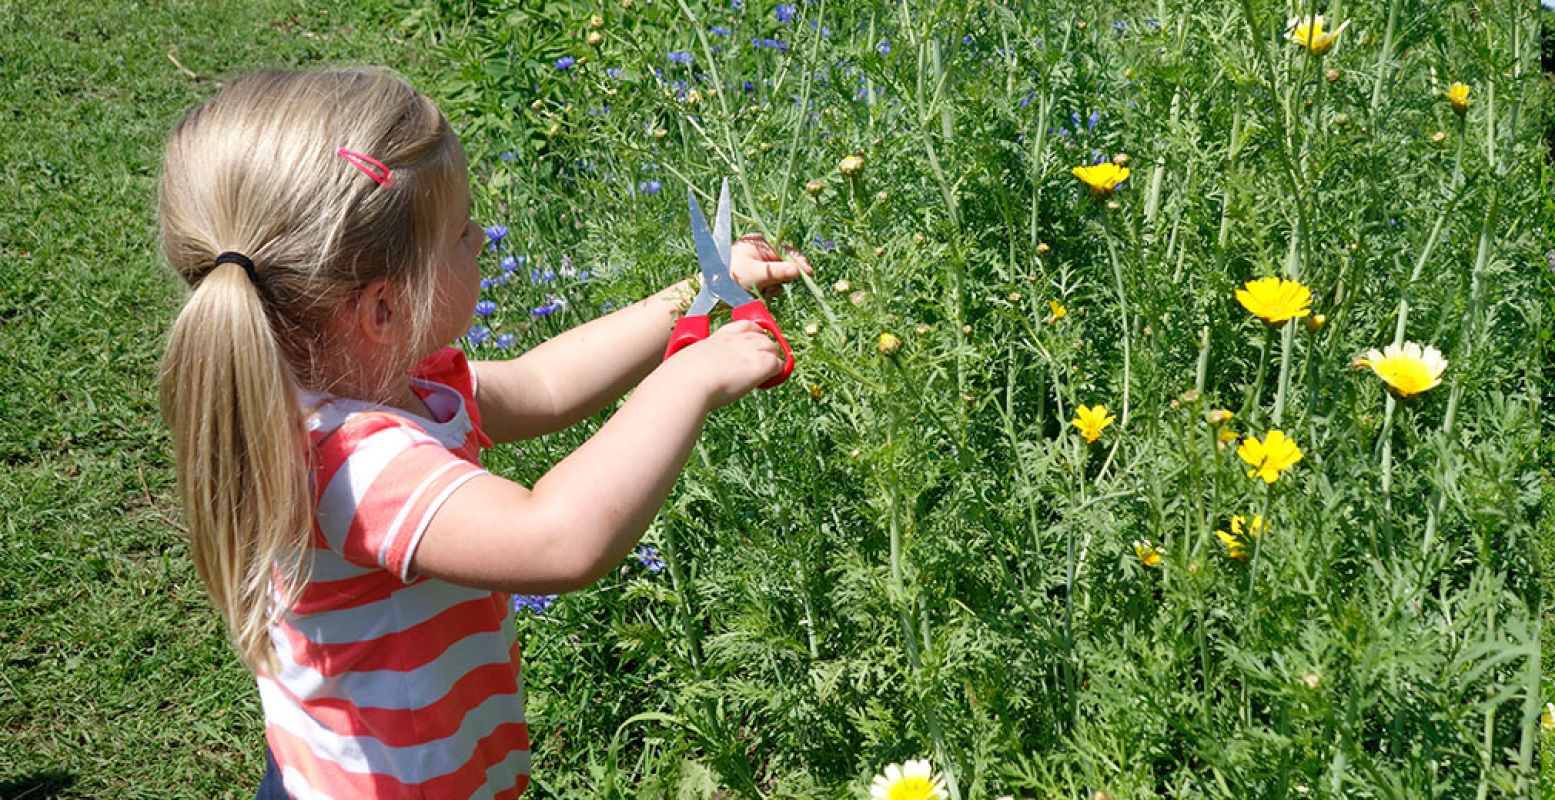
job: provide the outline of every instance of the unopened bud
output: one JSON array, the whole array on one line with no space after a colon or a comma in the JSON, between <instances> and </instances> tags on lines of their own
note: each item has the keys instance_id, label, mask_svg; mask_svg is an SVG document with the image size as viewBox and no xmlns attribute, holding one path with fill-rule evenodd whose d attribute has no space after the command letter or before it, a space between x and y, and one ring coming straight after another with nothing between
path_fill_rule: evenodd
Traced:
<instances>
[{"instance_id":1,"label":"unopened bud","mask_svg":"<svg viewBox=\"0 0 1555 800\"><path fill-rule=\"evenodd\" d=\"M927 323L920 323L914 327L915 334L922 336L927 334L932 329Z\"/></svg>"},{"instance_id":2,"label":"unopened bud","mask_svg":"<svg viewBox=\"0 0 1555 800\"><path fill-rule=\"evenodd\" d=\"M863 172L865 165L865 160L862 154L856 153L845 157L839 162L838 167L839 172L845 177L850 178L855 178Z\"/></svg>"},{"instance_id":3,"label":"unopened bud","mask_svg":"<svg viewBox=\"0 0 1555 800\"><path fill-rule=\"evenodd\" d=\"M876 258L884 257L882 256L886 253L884 246L877 246L873 249L873 253Z\"/></svg>"},{"instance_id":4,"label":"unopened bud","mask_svg":"<svg viewBox=\"0 0 1555 800\"><path fill-rule=\"evenodd\" d=\"M1308 689L1314 690L1318 688L1321 683L1321 676L1314 672L1309 672L1301 679Z\"/></svg>"},{"instance_id":5,"label":"unopened bud","mask_svg":"<svg viewBox=\"0 0 1555 800\"><path fill-rule=\"evenodd\" d=\"M1047 243L1043 242L1038 244L1036 248L1036 254L1040 257L1044 257L1049 254L1051 248Z\"/></svg>"},{"instance_id":6,"label":"unopened bud","mask_svg":"<svg viewBox=\"0 0 1555 800\"><path fill-rule=\"evenodd\" d=\"M1210 410L1206 415L1207 422L1213 426L1218 426L1227 421L1234 418L1234 413L1228 409L1220 408L1216 408Z\"/></svg>"},{"instance_id":7,"label":"unopened bud","mask_svg":"<svg viewBox=\"0 0 1555 800\"><path fill-rule=\"evenodd\" d=\"M1325 73L1325 77L1329 83L1337 82L1342 76L1341 70L1336 67L1330 67Z\"/></svg>"},{"instance_id":8,"label":"unopened bud","mask_svg":"<svg viewBox=\"0 0 1555 800\"><path fill-rule=\"evenodd\" d=\"M804 191L812 197L817 197L823 192L825 185L823 181L819 179L812 179L805 184Z\"/></svg>"},{"instance_id":9,"label":"unopened bud","mask_svg":"<svg viewBox=\"0 0 1555 800\"><path fill-rule=\"evenodd\" d=\"M900 340L894 335L888 332L880 334L877 343L877 351L884 356L894 356L900 348L901 344Z\"/></svg>"},{"instance_id":10,"label":"unopened bud","mask_svg":"<svg viewBox=\"0 0 1555 800\"><path fill-rule=\"evenodd\" d=\"M834 290L839 294L843 294L848 293L851 289L851 284L846 278L837 280L834 284Z\"/></svg>"},{"instance_id":11,"label":"unopened bud","mask_svg":"<svg viewBox=\"0 0 1555 800\"><path fill-rule=\"evenodd\" d=\"M602 45L604 38L602 34L598 31L592 31L586 36L586 41L588 45L596 48Z\"/></svg>"},{"instance_id":12,"label":"unopened bud","mask_svg":"<svg viewBox=\"0 0 1555 800\"><path fill-rule=\"evenodd\" d=\"M1190 404L1198 402L1201 399L1202 395L1197 389L1189 389L1180 394L1180 399L1183 403Z\"/></svg>"},{"instance_id":13,"label":"unopened bud","mask_svg":"<svg viewBox=\"0 0 1555 800\"><path fill-rule=\"evenodd\" d=\"M1303 322L1309 332L1316 333L1323 327L1326 322L1326 316L1322 314L1313 314L1304 318Z\"/></svg>"},{"instance_id":14,"label":"unopened bud","mask_svg":"<svg viewBox=\"0 0 1555 800\"><path fill-rule=\"evenodd\" d=\"M809 395L813 401L819 401L824 397L825 391L823 387L817 384L811 384L808 388Z\"/></svg>"},{"instance_id":15,"label":"unopened bud","mask_svg":"<svg viewBox=\"0 0 1555 800\"><path fill-rule=\"evenodd\" d=\"M926 238L920 233L915 233L912 238L913 243L920 246L926 243Z\"/></svg>"},{"instance_id":16,"label":"unopened bud","mask_svg":"<svg viewBox=\"0 0 1555 800\"><path fill-rule=\"evenodd\" d=\"M888 201L890 197L889 191L881 190L876 194L875 198L877 203L884 203Z\"/></svg>"},{"instance_id":17,"label":"unopened bud","mask_svg":"<svg viewBox=\"0 0 1555 800\"><path fill-rule=\"evenodd\" d=\"M1434 144L1442 144L1446 138L1446 133L1442 131L1437 131L1432 134L1431 139Z\"/></svg>"},{"instance_id":18,"label":"unopened bud","mask_svg":"<svg viewBox=\"0 0 1555 800\"><path fill-rule=\"evenodd\" d=\"M1115 211L1121 209L1121 203L1115 200L1109 200L1106 204L1106 208L1110 211Z\"/></svg>"},{"instance_id":19,"label":"unopened bud","mask_svg":"<svg viewBox=\"0 0 1555 800\"><path fill-rule=\"evenodd\" d=\"M819 331L819 324L815 322L807 322L802 329L806 335L815 336Z\"/></svg>"},{"instance_id":20,"label":"unopened bud","mask_svg":"<svg viewBox=\"0 0 1555 800\"><path fill-rule=\"evenodd\" d=\"M1126 153L1118 153L1112 158L1112 162L1119 167L1126 167L1131 161L1131 157Z\"/></svg>"},{"instance_id":21,"label":"unopened bud","mask_svg":"<svg viewBox=\"0 0 1555 800\"><path fill-rule=\"evenodd\" d=\"M862 306L866 301L868 297L867 291L862 289L852 292L849 296L849 302L855 306Z\"/></svg>"},{"instance_id":22,"label":"unopened bud","mask_svg":"<svg viewBox=\"0 0 1555 800\"><path fill-rule=\"evenodd\" d=\"M590 27L594 29L599 29L603 27L605 23L603 17L598 14L592 14L589 20Z\"/></svg>"}]
</instances>

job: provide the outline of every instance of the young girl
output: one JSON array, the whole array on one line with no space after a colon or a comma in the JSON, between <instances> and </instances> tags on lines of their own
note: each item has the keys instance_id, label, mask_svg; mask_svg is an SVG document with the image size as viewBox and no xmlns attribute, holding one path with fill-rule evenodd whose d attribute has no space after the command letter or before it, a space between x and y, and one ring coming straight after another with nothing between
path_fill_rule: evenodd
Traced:
<instances>
[{"instance_id":1,"label":"young girl","mask_svg":"<svg viewBox=\"0 0 1555 800\"><path fill-rule=\"evenodd\" d=\"M559 593L587 586L630 552L666 497L709 412L742 396L781 369L779 347L751 322L732 323L660 364L670 330L691 294L685 282L566 333L509 362L469 362L451 344L468 328L478 294L483 229L471 220L466 162L458 139L434 104L396 77L378 70L258 73L234 80L178 123L167 142L159 201L164 255L192 290L169 335L161 383L161 404L173 432L177 474L196 567L244 663L255 673L266 721L268 771L262 794L314 797L514 798L528 785L529 753L510 593ZM599 432L528 489L481 469L480 447L554 432L602 410L634 386L636 390ZM765 290L797 276L805 261L786 262L761 240L744 239L734 247L731 271L738 282Z\"/></svg>"}]
</instances>

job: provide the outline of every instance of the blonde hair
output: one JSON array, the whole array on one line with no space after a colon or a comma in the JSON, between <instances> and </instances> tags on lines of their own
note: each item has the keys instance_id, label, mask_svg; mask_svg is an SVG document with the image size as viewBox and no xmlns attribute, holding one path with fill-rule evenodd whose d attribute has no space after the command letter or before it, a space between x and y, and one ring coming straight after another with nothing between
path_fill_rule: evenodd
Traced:
<instances>
[{"instance_id":1,"label":"blonde hair","mask_svg":"<svg viewBox=\"0 0 1555 800\"><path fill-rule=\"evenodd\" d=\"M413 339L387 360L402 373L425 343L435 300L435 253L446 235L448 212L464 202L466 164L457 138L435 105L397 76L377 69L337 69L307 72L264 71L237 78L178 122L167 140L158 199L164 258L192 289L170 332L161 372L160 405L173 434L178 485L189 530L192 560L242 659L251 670L276 669L268 626L289 608L308 579L313 507L300 389L327 391L342 384L364 394L382 393L393 374L348 362L329 339L329 319L367 283L384 278L403 301ZM370 155L392 170L392 182L383 186L336 153L339 147ZM254 263L254 279L238 264L213 265L219 253L240 252Z\"/></svg>"}]
</instances>

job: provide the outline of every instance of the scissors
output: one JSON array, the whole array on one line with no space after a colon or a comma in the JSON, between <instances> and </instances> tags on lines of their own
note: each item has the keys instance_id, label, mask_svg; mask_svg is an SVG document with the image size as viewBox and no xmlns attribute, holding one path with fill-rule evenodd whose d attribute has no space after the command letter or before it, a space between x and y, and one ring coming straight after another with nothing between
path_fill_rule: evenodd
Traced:
<instances>
[{"instance_id":1,"label":"scissors","mask_svg":"<svg viewBox=\"0 0 1555 800\"><path fill-rule=\"evenodd\" d=\"M750 320L774 337L783 350L785 362L781 371L762 384L760 388L771 388L785 382L794 368L794 360L785 338L765 304L735 282L730 271L731 247L731 217L727 177L722 184L713 230L709 232L706 220L693 190L688 190L691 227L701 272L701 288L684 315L678 320L670 338L664 358L668 359L682 348L710 337L709 314L721 301L730 307L732 320Z\"/></svg>"}]
</instances>

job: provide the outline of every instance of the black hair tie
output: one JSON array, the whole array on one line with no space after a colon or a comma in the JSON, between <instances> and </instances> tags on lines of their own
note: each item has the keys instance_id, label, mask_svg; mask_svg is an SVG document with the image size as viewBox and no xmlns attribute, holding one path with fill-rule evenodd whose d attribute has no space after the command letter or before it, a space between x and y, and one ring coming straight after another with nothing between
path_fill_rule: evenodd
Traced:
<instances>
[{"instance_id":1,"label":"black hair tie","mask_svg":"<svg viewBox=\"0 0 1555 800\"><path fill-rule=\"evenodd\" d=\"M254 285L258 287L258 278L254 263L246 256L238 252L228 251L220 254L215 258L213 268L228 263L240 265Z\"/></svg>"}]
</instances>

